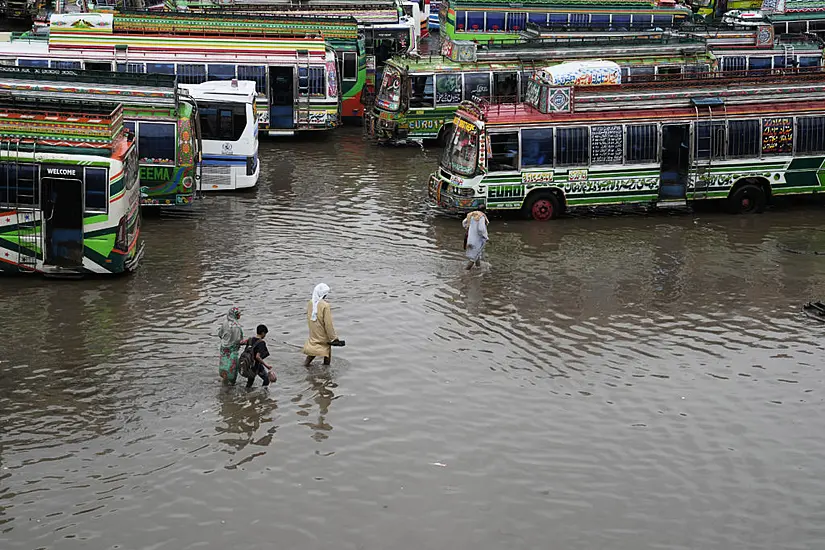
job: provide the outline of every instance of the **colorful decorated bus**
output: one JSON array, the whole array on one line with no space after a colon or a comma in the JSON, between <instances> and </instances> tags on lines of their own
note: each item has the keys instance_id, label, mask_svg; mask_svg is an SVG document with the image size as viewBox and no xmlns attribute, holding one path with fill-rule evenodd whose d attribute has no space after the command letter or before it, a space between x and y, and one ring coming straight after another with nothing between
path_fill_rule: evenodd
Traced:
<instances>
[{"instance_id":1,"label":"colorful decorated bus","mask_svg":"<svg viewBox=\"0 0 825 550\"><path fill-rule=\"evenodd\" d=\"M340 89L335 52L321 37L300 29L300 21L282 23L279 31L263 32L253 20L248 31L239 21L203 17L191 19L167 15L129 15L101 13L52 14L47 40L13 36L6 42L0 42L0 63L26 67L79 68L120 72L176 75L179 83L196 84L203 82L234 79L255 81L259 96L259 123L262 130L273 135L289 135L302 130L327 130L340 125Z\"/></svg>"},{"instance_id":2,"label":"colorful decorated bus","mask_svg":"<svg viewBox=\"0 0 825 550\"><path fill-rule=\"evenodd\" d=\"M555 66L538 72L528 85L526 101L518 104L463 103L455 118L452 133L443 152L439 170L429 177L429 196L445 209L462 211L486 204L489 209L520 211L536 220L548 220L573 207L624 204L684 207L693 202L720 199L735 213L761 212L773 196L825 193L825 75L822 71L766 73L734 77L726 73L686 75L675 81L615 85L618 67L602 61L599 67Z\"/></svg>"},{"instance_id":3,"label":"colorful decorated bus","mask_svg":"<svg viewBox=\"0 0 825 550\"><path fill-rule=\"evenodd\" d=\"M393 144L428 139L442 139L451 132L450 123L459 104L474 97L507 99L512 102L523 101L529 77L534 70L550 63L588 59L611 59L620 64L625 80L637 77L668 78L682 73L707 72L715 69L715 62L703 41L670 36L663 32L640 32L631 34L582 34L570 38L576 45L555 45L563 42L537 42L512 46L500 44L482 46L471 42L443 40L442 57L418 58L395 58L387 64L373 109L365 122L367 134L380 142Z\"/></svg>"},{"instance_id":4,"label":"colorful decorated bus","mask_svg":"<svg viewBox=\"0 0 825 550\"><path fill-rule=\"evenodd\" d=\"M375 72L367 68L381 69L388 57L416 52L419 31L411 18L404 16L399 5L391 1L367 1L359 4L341 3L334 0L297 4L280 2L215 4L201 1L195 8L189 2L185 12L173 11L165 14L171 17L205 21L211 23L236 24L246 32L292 34L297 27L303 32L323 37L336 54L341 82L342 116L346 119L356 119L360 124L364 109L362 97L365 86L375 87ZM147 12L124 12L125 15L141 15ZM171 9L183 9L179 0Z\"/></svg>"},{"instance_id":5,"label":"colorful decorated bus","mask_svg":"<svg viewBox=\"0 0 825 550\"><path fill-rule=\"evenodd\" d=\"M514 40L520 38L529 23L538 27L556 31L583 31L594 30L627 32L677 28L692 17L690 8L665 0L617 0L582 3L571 0L528 0L515 4L492 0L442 0L440 7L441 37L447 36L454 40L475 40L481 42Z\"/></svg>"},{"instance_id":6,"label":"colorful decorated bus","mask_svg":"<svg viewBox=\"0 0 825 550\"><path fill-rule=\"evenodd\" d=\"M0 91L19 97L33 96L58 99L71 99L93 103L101 100L121 102L124 106L124 124L135 135L140 167L140 185L143 204L157 206L180 206L190 204L195 197L199 175L199 161L201 142L196 103L188 94L179 92L174 76L154 75L140 75L94 71L29 67L0 66Z\"/></svg>"},{"instance_id":7,"label":"colorful decorated bus","mask_svg":"<svg viewBox=\"0 0 825 550\"><path fill-rule=\"evenodd\" d=\"M74 277L90 274L115 274L136 269L143 254L143 245L140 235L140 198L136 144L124 126L122 107L117 103L32 99L0 99L0 247L0 272L9 273L29 272L59 277Z\"/></svg>"}]
</instances>

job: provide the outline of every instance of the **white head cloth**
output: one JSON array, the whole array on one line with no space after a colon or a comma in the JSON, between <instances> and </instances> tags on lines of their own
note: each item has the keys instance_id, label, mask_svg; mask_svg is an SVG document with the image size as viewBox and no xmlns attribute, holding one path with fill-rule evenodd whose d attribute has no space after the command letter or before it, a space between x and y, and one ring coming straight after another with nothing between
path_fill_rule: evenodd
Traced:
<instances>
[{"instance_id":1,"label":"white head cloth","mask_svg":"<svg viewBox=\"0 0 825 550\"><path fill-rule=\"evenodd\" d=\"M317 311L319 302L326 297L330 290L330 288L325 283L320 283L314 288L312 296L312 304L313 306L312 311L311 320L316 321L317 319Z\"/></svg>"}]
</instances>

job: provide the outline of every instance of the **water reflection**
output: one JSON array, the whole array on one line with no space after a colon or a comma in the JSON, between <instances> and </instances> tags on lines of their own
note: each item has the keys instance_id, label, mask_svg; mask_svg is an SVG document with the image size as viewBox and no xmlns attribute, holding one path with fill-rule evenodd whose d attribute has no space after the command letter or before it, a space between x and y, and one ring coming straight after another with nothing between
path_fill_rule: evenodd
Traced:
<instances>
[{"instance_id":1,"label":"water reflection","mask_svg":"<svg viewBox=\"0 0 825 550\"><path fill-rule=\"evenodd\" d=\"M325 420L333 400L337 399L334 391L338 386L334 379L334 367L328 366L313 365L308 368L308 372L305 381L309 383L309 387L296 395L292 400L299 408L296 414L309 419L299 424L312 429L312 438L316 441L321 442L329 438L329 433L334 428ZM309 420L315 413L314 406L318 407L316 420Z\"/></svg>"},{"instance_id":2,"label":"water reflection","mask_svg":"<svg viewBox=\"0 0 825 550\"><path fill-rule=\"evenodd\" d=\"M245 380L241 378L238 382L238 387L225 386L220 389L217 396L219 402L221 425L216 426L216 431L219 436L219 442L229 448L224 450L232 457L226 468L235 469L265 455L266 449L271 443L278 430L278 406L274 389L255 387L248 389L243 386ZM255 447L247 449L250 445Z\"/></svg>"}]
</instances>

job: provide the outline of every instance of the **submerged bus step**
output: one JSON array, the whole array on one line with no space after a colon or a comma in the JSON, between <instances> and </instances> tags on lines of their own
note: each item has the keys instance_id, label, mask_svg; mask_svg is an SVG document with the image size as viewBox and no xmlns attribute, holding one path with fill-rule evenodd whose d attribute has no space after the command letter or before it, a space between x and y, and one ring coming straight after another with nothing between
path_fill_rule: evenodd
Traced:
<instances>
[{"instance_id":1,"label":"submerged bus step","mask_svg":"<svg viewBox=\"0 0 825 550\"><path fill-rule=\"evenodd\" d=\"M656 208L667 209L682 209L687 208L688 205L686 199L665 199L663 200L659 200L656 204Z\"/></svg>"}]
</instances>

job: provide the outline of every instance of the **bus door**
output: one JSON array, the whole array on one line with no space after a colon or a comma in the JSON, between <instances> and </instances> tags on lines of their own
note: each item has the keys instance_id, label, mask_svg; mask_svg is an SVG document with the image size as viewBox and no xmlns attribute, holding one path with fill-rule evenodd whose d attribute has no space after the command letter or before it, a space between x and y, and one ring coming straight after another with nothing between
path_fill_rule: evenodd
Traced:
<instances>
[{"instance_id":1,"label":"bus door","mask_svg":"<svg viewBox=\"0 0 825 550\"><path fill-rule=\"evenodd\" d=\"M293 129L295 125L293 112L295 99L294 84L294 66L269 66L269 80L270 84L269 97L270 121L270 128L275 129Z\"/></svg>"},{"instance_id":2,"label":"bus door","mask_svg":"<svg viewBox=\"0 0 825 550\"><path fill-rule=\"evenodd\" d=\"M44 165L41 169L42 178L41 183L45 231L44 254L44 264L66 268L79 268L83 266L84 248L83 230L84 208L83 167L75 166Z\"/></svg>"},{"instance_id":3,"label":"bus door","mask_svg":"<svg viewBox=\"0 0 825 550\"><path fill-rule=\"evenodd\" d=\"M688 182L690 162L689 148L690 124L662 125L662 142L660 174L659 200L685 200Z\"/></svg>"}]
</instances>

